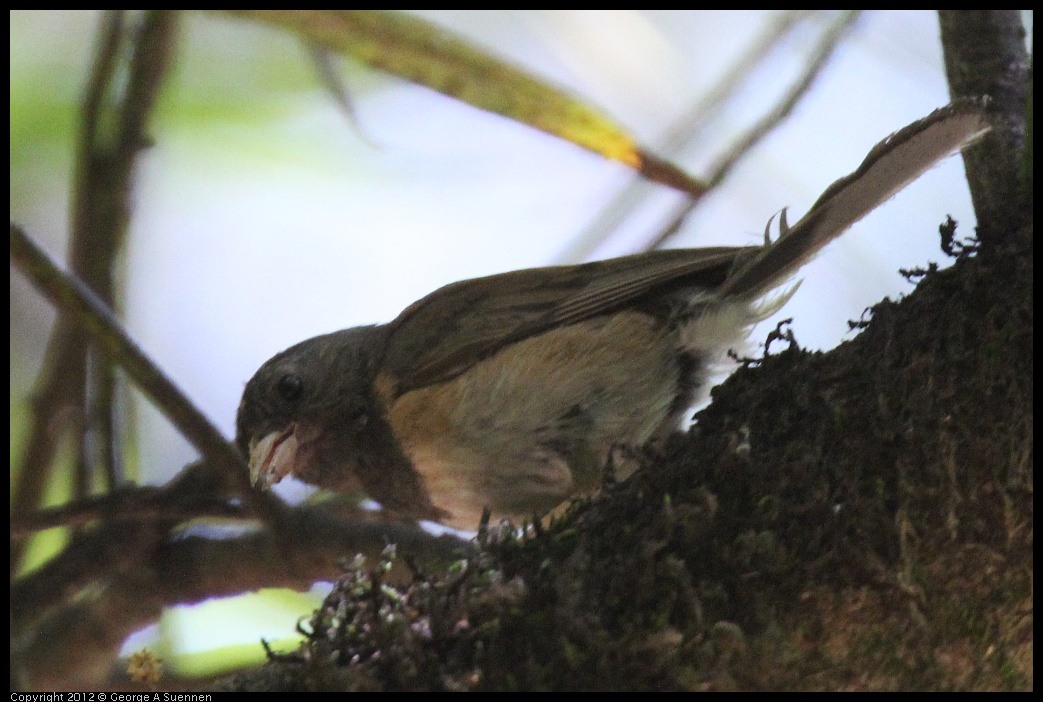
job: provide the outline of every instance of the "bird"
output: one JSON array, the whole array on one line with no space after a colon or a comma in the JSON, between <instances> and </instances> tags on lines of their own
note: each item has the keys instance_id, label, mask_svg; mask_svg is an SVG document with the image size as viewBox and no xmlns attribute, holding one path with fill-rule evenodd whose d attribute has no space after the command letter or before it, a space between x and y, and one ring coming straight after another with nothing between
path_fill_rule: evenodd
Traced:
<instances>
[{"instance_id":1,"label":"bird","mask_svg":"<svg viewBox=\"0 0 1043 702\"><path fill-rule=\"evenodd\" d=\"M570 498L594 492L601 483L606 462L617 447L637 447L660 441L678 428L724 354L744 341L752 325L776 311L793 291L770 298L815 253L939 161L972 143L989 130L987 98L960 99L901 129L877 144L855 171L830 185L802 219L790 226L782 209L776 238L761 245L660 250L589 263L520 270L448 284L412 304L389 323L354 327L311 338L280 352L263 364L246 384L236 419L236 445L249 464L253 485L267 489L289 475L320 488L368 496L396 515L473 531L484 518L530 519L546 514Z\"/></svg>"}]
</instances>

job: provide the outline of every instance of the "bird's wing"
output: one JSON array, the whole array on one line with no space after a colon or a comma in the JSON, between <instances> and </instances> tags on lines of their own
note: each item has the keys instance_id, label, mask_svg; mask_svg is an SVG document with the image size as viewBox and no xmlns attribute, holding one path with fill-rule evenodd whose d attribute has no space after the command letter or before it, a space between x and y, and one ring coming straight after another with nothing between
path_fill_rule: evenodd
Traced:
<instances>
[{"instance_id":1,"label":"bird's wing","mask_svg":"<svg viewBox=\"0 0 1043 702\"><path fill-rule=\"evenodd\" d=\"M586 264L523 270L449 284L411 305L392 322L387 351L380 369L395 378L398 394L450 379L507 345L558 327L575 323L616 310L651 293L661 293L675 287L712 288L720 285L727 277L738 257L755 253L760 247L722 247L652 252Z\"/></svg>"}]
</instances>

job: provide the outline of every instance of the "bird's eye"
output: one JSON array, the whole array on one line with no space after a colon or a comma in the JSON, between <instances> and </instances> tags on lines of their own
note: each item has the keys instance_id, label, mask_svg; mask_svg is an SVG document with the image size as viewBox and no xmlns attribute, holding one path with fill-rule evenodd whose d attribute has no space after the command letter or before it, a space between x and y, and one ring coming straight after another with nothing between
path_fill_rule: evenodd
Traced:
<instances>
[{"instance_id":1,"label":"bird's eye","mask_svg":"<svg viewBox=\"0 0 1043 702\"><path fill-rule=\"evenodd\" d=\"M292 373L288 373L280 378L276 386L277 391L282 399L288 402L294 402L300 398L304 390L304 384L300 377Z\"/></svg>"}]
</instances>

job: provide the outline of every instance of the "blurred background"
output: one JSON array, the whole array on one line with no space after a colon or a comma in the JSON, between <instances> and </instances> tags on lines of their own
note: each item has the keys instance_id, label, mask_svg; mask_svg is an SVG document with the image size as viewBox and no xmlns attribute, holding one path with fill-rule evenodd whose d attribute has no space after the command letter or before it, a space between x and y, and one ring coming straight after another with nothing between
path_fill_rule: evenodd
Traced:
<instances>
[{"instance_id":1,"label":"blurred background","mask_svg":"<svg viewBox=\"0 0 1043 702\"><path fill-rule=\"evenodd\" d=\"M553 137L345 59L332 59L354 103L355 125L325 90L306 47L279 30L218 15L184 14L178 56L151 129L155 143L140 160L129 243L123 254L122 316L132 336L231 439L242 386L265 359L304 338L358 324L387 321L412 302L448 282L520 268L601 258L644 250L683 198L662 186L640 185L640 198L609 236L591 237L606 204L635 179L628 169ZM433 11L418 14L597 105L631 130L645 146L701 177L742 131L768 111L805 67L810 49L837 15L819 12L803 19L683 149L665 149L664 140L780 16L770 12L573 11ZM934 12L883 11L863 14L790 117L755 147L689 218L669 247L759 244L766 221L785 206L795 222L831 182L854 169L878 140L949 101ZM12 11L11 18L11 217L57 257L64 253L79 104L101 14L88 11ZM896 270L947 262L938 247L937 226L951 214L967 237L975 225L959 158L941 164L858 225L802 271L803 285L781 314L752 333L758 344L781 317L795 317L792 328L802 346L827 350L850 336L847 323L875 301L913 289ZM128 647L151 641L186 673L217 647L258 658L258 637L283 638L318 599L286 594L177 610ZM14 465L21 450L29 394L54 314L18 273L11 274L11 458ZM193 450L139 393L127 388L123 400L128 469L144 483L161 484L196 456Z\"/></svg>"}]
</instances>

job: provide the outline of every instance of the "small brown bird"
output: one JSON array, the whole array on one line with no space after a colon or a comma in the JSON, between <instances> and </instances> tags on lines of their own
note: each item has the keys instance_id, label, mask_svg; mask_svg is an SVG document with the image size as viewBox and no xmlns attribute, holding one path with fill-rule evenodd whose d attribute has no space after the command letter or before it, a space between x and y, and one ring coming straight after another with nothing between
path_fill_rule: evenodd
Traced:
<instances>
[{"instance_id":1,"label":"small brown bird","mask_svg":"<svg viewBox=\"0 0 1043 702\"><path fill-rule=\"evenodd\" d=\"M397 513L473 530L486 506L498 516L530 517L547 512L569 497L596 489L609 451L616 445L639 446L673 432L703 386L714 361L743 340L751 325L777 310L789 295L767 303L760 300L830 241L944 157L969 144L989 129L983 100L964 100L940 109L878 143L855 172L831 185L801 221L789 227L783 211L778 239L765 245L657 251L587 264L523 270L450 284L411 305L389 324L352 328L303 341L268 360L247 384L237 417L237 446L248 459L255 484L268 487L288 475L324 488L363 492Z\"/></svg>"}]
</instances>

